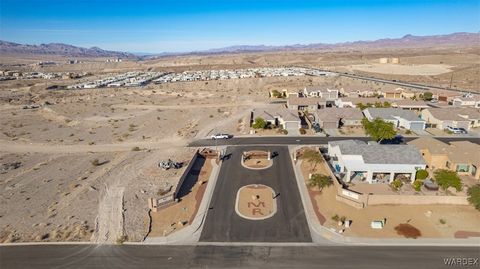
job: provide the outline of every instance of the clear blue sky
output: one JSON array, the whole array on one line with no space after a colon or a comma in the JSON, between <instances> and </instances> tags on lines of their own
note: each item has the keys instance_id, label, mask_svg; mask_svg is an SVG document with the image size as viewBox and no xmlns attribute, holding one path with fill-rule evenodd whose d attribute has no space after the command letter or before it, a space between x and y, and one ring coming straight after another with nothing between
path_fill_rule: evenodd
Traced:
<instances>
[{"instance_id":1,"label":"clear blue sky","mask_svg":"<svg viewBox=\"0 0 480 269\"><path fill-rule=\"evenodd\" d=\"M151 1L141 0L130 1L120 0L95 1L83 0L0 0L0 39L14 42L33 44L59 42L88 47L97 46L106 49L136 52L173 52L199 50L235 45L276 45L318 43L332 43L350 41L400 37L406 34L420 35L443 34L455 32L478 32L480 28L480 0L448 1L444 0L414 1L409 0L383 1L376 0L356 1L331 0L327 1L235 0L214 1L164 0Z\"/></svg>"}]
</instances>

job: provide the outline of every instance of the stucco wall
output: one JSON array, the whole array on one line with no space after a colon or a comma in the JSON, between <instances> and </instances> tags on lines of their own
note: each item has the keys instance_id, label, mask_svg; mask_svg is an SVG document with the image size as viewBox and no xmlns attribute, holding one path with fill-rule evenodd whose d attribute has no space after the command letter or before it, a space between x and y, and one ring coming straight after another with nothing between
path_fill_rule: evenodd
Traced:
<instances>
[{"instance_id":1,"label":"stucco wall","mask_svg":"<svg viewBox=\"0 0 480 269\"><path fill-rule=\"evenodd\" d=\"M463 205L469 205L467 197L463 196L435 196L413 195L368 195L367 201L367 205L393 204L415 205L434 204L440 204Z\"/></svg>"}]
</instances>

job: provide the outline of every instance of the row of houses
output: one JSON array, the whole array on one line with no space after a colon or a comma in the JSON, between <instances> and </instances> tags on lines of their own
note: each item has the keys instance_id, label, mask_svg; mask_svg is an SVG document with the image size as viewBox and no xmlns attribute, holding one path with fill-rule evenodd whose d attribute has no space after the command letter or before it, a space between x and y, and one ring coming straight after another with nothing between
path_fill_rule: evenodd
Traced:
<instances>
[{"instance_id":1,"label":"row of houses","mask_svg":"<svg viewBox=\"0 0 480 269\"><path fill-rule=\"evenodd\" d=\"M440 106L424 101L408 99L398 99L373 97L339 97L339 90L325 89L314 87L307 87L299 91L287 93L286 107L294 111L301 111L310 114L314 119L323 128L329 129L344 126L359 126L363 116L370 120L380 118L388 122L392 122L396 127L414 131L420 131L428 127L444 129L448 126L462 128L469 130L472 128L480 127L480 110L474 106ZM361 105L369 108L362 111L357 108Z\"/></svg>"},{"instance_id":2,"label":"row of houses","mask_svg":"<svg viewBox=\"0 0 480 269\"><path fill-rule=\"evenodd\" d=\"M153 80L159 78L167 73L161 72L127 72L122 74L106 76L106 77L100 79L74 84L67 87L69 89L89 89L107 87L122 87L120 86L131 87L142 86L147 84Z\"/></svg>"},{"instance_id":3,"label":"row of houses","mask_svg":"<svg viewBox=\"0 0 480 269\"><path fill-rule=\"evenodd\" d=\"M402 88L390 88L379 90L375 90L370 87L359 87L345 88L341 87L338 91L341 97L352 98L366 98L379 97L392 100L407 100L411 99L420 100L425 91L421 91ZM465 93L453 91L431 89L433 103L439 102L458 107L471 107L480 108L480 94Z\"/></svg>"},{"instance_id":4,"label":"row of houses","mask_svg":"<svg viewBox=\"0 0 480 269\"><path fill-rule=\"evenodd\" d=\"M251 68L245 69L223 70L206 70L186 71L179 73L170 73L153 81L158 84L173 82L198 81L220 80L252 78L267 77L273 77L306 76L333 76L337 75L333 73L320 71L312 69L297 67L281 67L279 68Z\"/></svg>"},{"instance_id":5,"label":"row of houses","mask_svg":"<svg viewBox=\"0 0 480 269\"><path fill-rule=\"evenodd\" d=\"M60 79L80 78L88 75L88 73L86 72L79 73L67 72L32 72L10 71L0 71L0 80L26 79Z\"/></svg>"}]
</instances>

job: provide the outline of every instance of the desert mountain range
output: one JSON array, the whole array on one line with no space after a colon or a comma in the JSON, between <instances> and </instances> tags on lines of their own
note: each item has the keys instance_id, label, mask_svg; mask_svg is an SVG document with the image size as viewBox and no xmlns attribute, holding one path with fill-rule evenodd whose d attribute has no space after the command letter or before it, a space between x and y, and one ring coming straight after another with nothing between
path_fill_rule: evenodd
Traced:
<instances>
[{"instance_id":1,"label":"desert mountain range","mask_svg":"<svg viewBox=\"0 0 480 269\"><path fill-rule=\"evenodd\" d=\"M381 49L420 48L434 47L438 48L447 47L473 47L480 46L480 33L468 33L462 32L443 35L420 36L406 35L401 38L392 38L380 39L372 41L359 41L329 44L325 43L299 44L280 46L252 45L239 45L200 51L196 51L181 53L162 53L142 56L146 58L152 58L164 56L187 55L204 55L230 53L259 52L313 50L356 50L376 48ZM104 50L97 47L85 48L59 43L54 43L35 45L20 44L6 41L0 41L0 54L35 55L56 55L74 57L108 57L135 58L139 56L132 53Z\"/></svg>"}]
</instances>

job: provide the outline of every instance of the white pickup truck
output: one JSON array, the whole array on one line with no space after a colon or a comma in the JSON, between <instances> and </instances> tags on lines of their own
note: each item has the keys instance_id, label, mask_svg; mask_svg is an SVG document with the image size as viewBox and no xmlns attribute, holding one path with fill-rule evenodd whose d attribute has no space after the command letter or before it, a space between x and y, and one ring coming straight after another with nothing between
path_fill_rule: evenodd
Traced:
<instances>
[{"instance_id":1,"label":"white pickup truck","mask_svg":"<svg viewBox=\"0 0 480 269\"><path fill-rule=\"evenodd\" d=\"M224 134L218 133L220 134L215 134L211 136L212 141L213 140L220 139L228 139L234 136L228 134Z\"/></svg>"}]
</instances>

